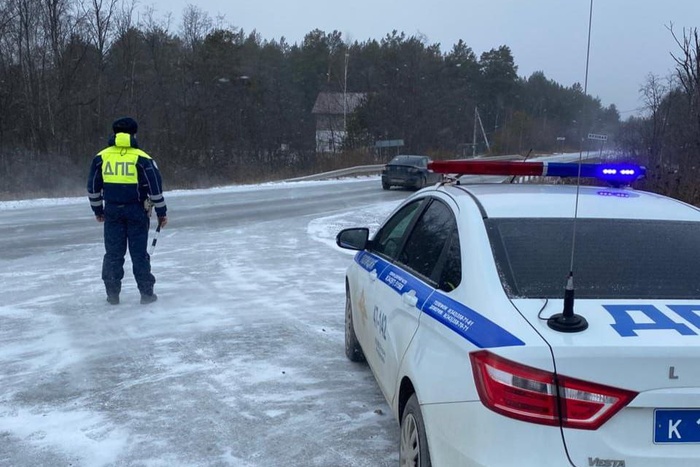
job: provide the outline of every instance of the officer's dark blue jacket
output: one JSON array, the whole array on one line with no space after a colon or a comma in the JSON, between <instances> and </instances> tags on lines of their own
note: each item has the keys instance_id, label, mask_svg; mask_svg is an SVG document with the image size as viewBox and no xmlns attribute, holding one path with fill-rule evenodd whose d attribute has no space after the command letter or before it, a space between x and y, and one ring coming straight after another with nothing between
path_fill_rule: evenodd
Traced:
<instances>
[{"instance_id":1,"label":"officer's dark blue jacket","mask_svg":"<svg viewBox=\"0 0 700 467\"><path fill-rule=\"evenodd\" d=\"M116 133L108 142L109 146L98 153L94 158L91 165L87 186L88 195L93 212L97 215L104 215L103 201L107 204L142 204L149 197L155 208L158 218L166 215L167 209L162 190L162 178L156 163L150 156L139 148L135 137L127 133Z\"/></svg>"}]
</instances>

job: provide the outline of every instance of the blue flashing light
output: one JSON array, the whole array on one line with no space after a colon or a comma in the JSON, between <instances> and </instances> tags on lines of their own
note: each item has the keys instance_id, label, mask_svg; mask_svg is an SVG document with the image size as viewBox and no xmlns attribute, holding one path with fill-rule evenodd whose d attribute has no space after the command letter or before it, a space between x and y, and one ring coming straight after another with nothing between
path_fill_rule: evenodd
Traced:
<instances>
[{"instance_id":1,"label":"blue flashing light","mask_svg":"<svg viewBox=\"0 0 700 467\"><path fill-rule=\"evenodd\" d=\"M645 167L626 164L618 164L612 165L604 164L599 166L599 172L597 178L616 184L629 184L646 175L646 171Z\"/></svg>"},{"instance_id":2,"label":"blue flashing light","mask_svg":"<svg viewBox=\"0 0 700 467\"><path fill-rule=\"evenodd\" d=\"M628 184L646 175L646 167L626 164L585 164L548 162L546 165L545 175L549 176L570 177L595 178L614 184Z\"/></svg>"}]
</instances>

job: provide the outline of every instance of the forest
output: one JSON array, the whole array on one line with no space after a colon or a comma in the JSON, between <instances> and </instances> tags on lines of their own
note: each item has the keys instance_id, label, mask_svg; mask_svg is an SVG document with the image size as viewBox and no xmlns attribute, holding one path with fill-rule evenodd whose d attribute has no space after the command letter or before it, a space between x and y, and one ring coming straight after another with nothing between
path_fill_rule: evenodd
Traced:
<instances>
[{"instance_id":1,"label":"forest","mask_svg":"<svg viewBox=\"0 0 700 467\"><path fill-rule=\"evenodd\" d=\"M646 105L643 115L622 121L615 105L603 106L599 99L587 95L579 82L564 86L546 77L544 70L522 78L508 44L477 54L463 41L449 46L428 43L425 38L391 30L380 40L346 41L338 31L311 30L299 44L262 38L256 31L245 32L191 4L183 12L180 24L174 25L170 16L158 17L152 8L138 9L134 0L0 0L0 155L0 198L82 195L89 164L94 154L106 145L113 119L128 114L139 121L139 145L157 160L169 189L198 187L273 180L354 165L385 162L386 154L376 150L378 141L403 140L403 153L425 153L436 159L468 157L472 154L535 154L589 149L584 134L595 133L610 135L605 149L615 149L626 161L644 163L651 169L641 187L664 192L697 204L696 177L687 176L700 146L699 47L697 30L669 31L677 41L677 74L667 77L648 76L640 91ZM344 117L342 142L332 153L317 151L317 118L312 111L320 92L363 95L362 103ZM474 132L478 108L479 132Z\"/></svg>"}]
</instances>

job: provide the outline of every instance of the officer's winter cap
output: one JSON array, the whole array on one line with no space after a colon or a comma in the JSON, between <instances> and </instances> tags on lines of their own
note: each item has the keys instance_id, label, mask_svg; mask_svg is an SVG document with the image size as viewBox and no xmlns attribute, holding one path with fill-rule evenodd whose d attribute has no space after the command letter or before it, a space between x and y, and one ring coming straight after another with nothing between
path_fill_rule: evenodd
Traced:
<instances>
[{"instance_id":1,"label":"officer's winter cap","mask_svg":"<svg viewBox=\"0 0 700 467\"><path fill-rule=\"evenodd\" d=\"M129 117L123 117L114 121L112 126L114 133L127 133L133 135L137 133L138 128L138 124L133 118Z\"/></svg>"}]
</instances>

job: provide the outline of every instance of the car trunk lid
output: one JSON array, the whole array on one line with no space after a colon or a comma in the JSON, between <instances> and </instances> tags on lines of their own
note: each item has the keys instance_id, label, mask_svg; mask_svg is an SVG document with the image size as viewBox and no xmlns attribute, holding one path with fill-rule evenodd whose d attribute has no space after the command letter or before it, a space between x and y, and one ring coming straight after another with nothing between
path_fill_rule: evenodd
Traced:
<instances>
[{"instance_id":1,"label":"car trunk lid","mask_svg":"<svg viewBox=\"0 0 700 467\"><path fill-rule=\"evenodd\" d=\"M585 331L572 333L554 331L547 324L546 318L562 310L562 300L515 299L513 303L536 330L541 334L551 347L558 377L578 380L636 393L632 400L596 429L563 428L564 439L572 461L576 466L650 466L655 465L674 466L697 465L700 461L700 342L700 301L576 300L574 312L585 317L590 326Z\"/></svg>"},{"instance_id":2,"label":"car trunk lid","mask_svg":"<svg viewBox=\"0 0 700 467\"><path fill-rule=\"evenodd\" d=\"M391 176L400 175L404 175L418 172L418 170L415 166L411 165L390 164L385 166L386 173Z\"/></svg>"}]
</instances>

